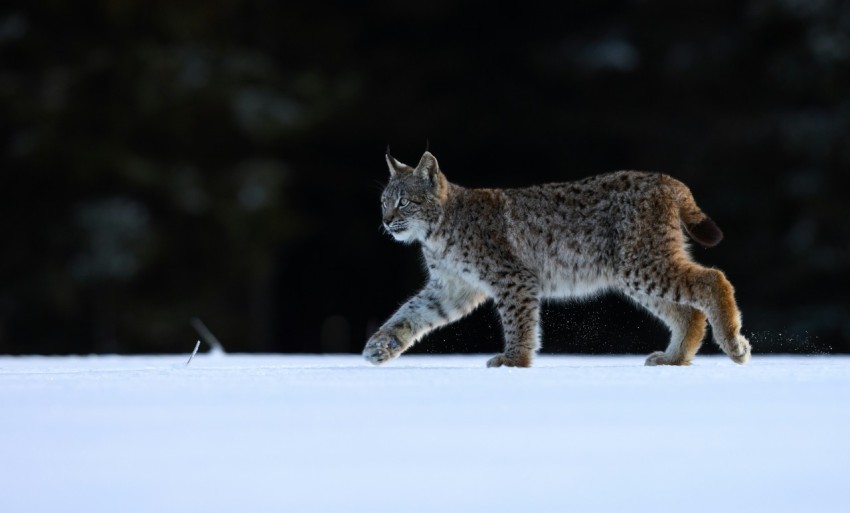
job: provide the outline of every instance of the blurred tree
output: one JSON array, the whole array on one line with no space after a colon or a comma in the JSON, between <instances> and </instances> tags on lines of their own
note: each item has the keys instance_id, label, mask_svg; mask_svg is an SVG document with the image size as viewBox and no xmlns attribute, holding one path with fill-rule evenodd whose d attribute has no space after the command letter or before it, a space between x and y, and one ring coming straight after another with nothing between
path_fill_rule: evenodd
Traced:
<instances>
[{"instance_id":1,"label":"blurred tree","mask_svg":"<svg viewBox=\"0 0 850 513\"><path fill-rule=\"evenodd\" d=\"M760 0L695 2L583 1L511 9L477 1L389 2L220 1L187 3L123 1L59 2L15 2L0 13L0 137L3 171L0 175L0 352L187 351L194 337L187 319L200 316L231 350L282 351L359 350L369 331L417 286L422 279L415 250L395 245L378 231L378 192L385 177L381 151L388 142L404 160L416 160L428 137L449 178L466 186L512 186L571 179L620 167L665 171L684 180L728 235L724 245L696 257L726 270L737 287L746 322L758 349L789 351L850 350L850 305L843 291L850 283L850 208L844 198L850 150L850 3L837 1ZM557 351L642 351L663 346L663 331L625 302L610 298L583 306L552 306L544 316L545 347ZM458 327L442 330L422 349L494 350L500 335L491 310L484 309Z\"/></svg>"}]
</instances>

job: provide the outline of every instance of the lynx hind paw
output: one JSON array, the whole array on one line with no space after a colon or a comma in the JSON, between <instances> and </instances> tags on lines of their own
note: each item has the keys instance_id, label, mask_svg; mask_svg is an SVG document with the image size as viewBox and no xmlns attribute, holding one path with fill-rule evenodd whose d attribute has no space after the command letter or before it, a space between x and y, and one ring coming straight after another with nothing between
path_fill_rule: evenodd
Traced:
<instances>
[{"instance_id":1,"label":"lynx hind paw","mask_svg":"<svg viewBox=\"0 0 850 513\"><path fill-rule=\"evenodd\" d=\"M648 366L657 366L666 365L685 366L690 365L690 361L682 359L678 359L672 358L663 351L657 351L652 353L646 358L645 365Z\"/></svg>"},{"instance_id":2,"label":"lynx hind paw","mask_svg":"<svg viewBox=\"0 0 850 513\"><path fill-rule=\"evenodd\" d=\"M738 334L733 341L729 344L727 353L734 362L742 365L747 364L751 358L751 346L748 340L742 335Z\"/></svg>"},{"instance_id":3,"label":"lynx hind paw","mask_svg":"<svg viewBox=\"0 0 850 513\"><path fill-rule=\"evenodd\" d=\"M510 367L524 367L526 368L531 366L531 356L508 356L504 354L498 354L488 360L487 365L488 368L505 366Z\"/></svg>"},{"instance_id":4,"label":"lynx hind paw","mask_svg":"<svg viewBox=\"0 0 850 513\"><path fill-rule=\"evenodd\" d=\"M398 339L390 335L377 334L369 340L364 348L363 355L367 360L375 365L380 365L400 355L403 350L402 345Z\"/></svg>"}]
</instances>

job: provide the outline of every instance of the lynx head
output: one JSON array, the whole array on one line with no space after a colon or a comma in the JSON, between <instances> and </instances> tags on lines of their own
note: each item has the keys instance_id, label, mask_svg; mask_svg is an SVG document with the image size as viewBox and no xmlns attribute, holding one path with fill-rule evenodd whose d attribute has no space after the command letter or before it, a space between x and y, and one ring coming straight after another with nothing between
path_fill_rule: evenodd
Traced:
<instances>
[{"instance_id":1,"label":"lynx head","mask_svg":"<svg viewBox=\"0 0 850 513\"><path fill-rule=\"evenodd\" d=\"M383 227L398 241L409 243L426 240L441 222L448 189L448 182L440 170L436 158L426 150L415 169L397 161L387 151L386 158L390 173L390 178L382 194Z\"/></svg>"}]
</instances>

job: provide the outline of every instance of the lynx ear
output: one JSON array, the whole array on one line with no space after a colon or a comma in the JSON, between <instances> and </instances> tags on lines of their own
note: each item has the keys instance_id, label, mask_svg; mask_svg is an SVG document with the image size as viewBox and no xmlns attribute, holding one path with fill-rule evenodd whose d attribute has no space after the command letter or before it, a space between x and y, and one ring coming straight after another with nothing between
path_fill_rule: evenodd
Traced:
<instances>
[{"instance_id":1,"label":"lynx ear","mask_svg":"<svg viewBox=\"0 0 850 513\"><path fill-rule=\"evenodd\" d=\"M425 151L418 164L415 170L415 172L423 177L431 179L433 181L434 176L439 172L439 166L437 160L429 151Z\"/></svg>"},{"instance_id":2,"label":"lynx ear","mask_svg":"<svg viewBox=\"0 0 850 513\"><path fill-rule=\"evenodd\" d=\"M388 145L386 155L386 159L390 173L390 176L394 176L396 174L410 169L409 167L393 158L390 153L390 149Z\"/></svg>"}]
</instances>

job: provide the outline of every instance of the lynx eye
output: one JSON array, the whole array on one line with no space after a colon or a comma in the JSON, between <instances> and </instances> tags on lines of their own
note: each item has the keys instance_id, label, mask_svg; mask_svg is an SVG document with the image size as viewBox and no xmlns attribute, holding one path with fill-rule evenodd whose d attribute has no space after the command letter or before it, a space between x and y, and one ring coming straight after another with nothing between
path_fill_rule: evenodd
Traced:
<instances>
[{"instance_id":1,"label":"lynx eye","mask_svg":"<svg viewBox=\"0 0 850 513\"><path fill-rule=\"evenodd\" d=\"M410 201L406 198L401 198L398 200L398 204L399 208L403 208L407 207L410 203Z\"/></svg>"}]
</instances>

